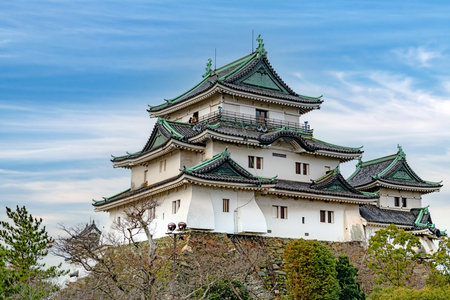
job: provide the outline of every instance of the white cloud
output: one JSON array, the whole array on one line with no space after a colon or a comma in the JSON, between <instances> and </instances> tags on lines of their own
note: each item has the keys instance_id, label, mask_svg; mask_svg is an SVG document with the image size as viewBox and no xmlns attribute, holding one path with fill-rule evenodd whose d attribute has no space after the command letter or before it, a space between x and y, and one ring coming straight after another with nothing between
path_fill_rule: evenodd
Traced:
<instances>
[{"instance_id":1,"label":"white cloud","mask_svg":"<svg viewBox=\"0 0 450 300\"><path fill-rule=\"evenodd\" d=\"M412 47L405 49L396 49L392 51L397 55L397 57L405 63L414 67L418 66L421 67L429 67L431 66L430 62L434 59L442 57L441 53L437 51L429 50L422 46L418 47Z\"/></svg>"}]
</instances>

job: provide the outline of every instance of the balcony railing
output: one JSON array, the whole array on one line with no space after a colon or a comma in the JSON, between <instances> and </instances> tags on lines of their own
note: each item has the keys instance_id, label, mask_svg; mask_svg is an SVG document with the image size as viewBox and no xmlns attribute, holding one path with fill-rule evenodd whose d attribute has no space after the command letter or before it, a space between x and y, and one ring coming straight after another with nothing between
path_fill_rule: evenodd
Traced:
<instances>
[{"instance_id":1,"label":"balcony railing","mask_svg":"<svg viewBox=\"0 0 450 300\"><path fill-rule=\"evenodd\" d=\"M256 130L265 131L270 131L276 129L285 128L292 131L298 132L302 134L308 135L312 135L313 131L307 123L301 124L297 122L293 122L282 120L266 118L259 118L255 115L245 114L222 110L223 111L218 111L212 112L206 115L201 116L198 121L200 123L207 123L211 125L221 122L227 124L237 126L244 126L252 128Z\"/></svg>"}]
</instances>

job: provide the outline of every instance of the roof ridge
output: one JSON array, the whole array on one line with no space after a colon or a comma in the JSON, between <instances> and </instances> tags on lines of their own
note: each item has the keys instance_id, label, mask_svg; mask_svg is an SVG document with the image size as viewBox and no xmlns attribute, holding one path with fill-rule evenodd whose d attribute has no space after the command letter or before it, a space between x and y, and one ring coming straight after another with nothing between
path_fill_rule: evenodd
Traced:
<instances>
[{"instance_id":1,"label":"roof ridge","mask_svg":"<svg viewBox=\"0 0 450 300\"><path fill-rule=\"evenodd\" d=\"M331 146L339 147L344 149L355 150L359 150L363 148L365 146L356 147L352 147L339 145L327 142L324 141L313 137L309 138L314 141L317 141L325 144ZM308 139L307 137L306 139Z\"/></svg>"},{"instance_id":2,"label":"roof ridge","mask_svg":"<svg viewBox=\"0 0 450 300\"><path fill-rule=\"evenodd\" d=\"M245 56L235 60L219 68L214 70L214 74L218 75L217 74L225 71L232 67L244 62L252 56L256 54L256 52L253 52Z\"/></svg>"},{"instance_id":3,"label":"roof ridge","mask_svg":"<svg viewBox=\"0 0 450 300\"><path fill-rule=\"evenodd\" d=\"M227 146L224 151L215 155L211 158L204 161L194 166L189 168L183 167L182 171L187 172L192 172L197 170L211 163L223 158L230 157L230 153L228 151L228 146Z\"/></svg>"},{"instance_id":4,"label":"roof ridge","mask_svg":"<svg viewBox=\"0 0 450 300\"><path fill-rule=\"evenodd\" d=\"M182 139L184 138L184 135L181 134L171 127L167 120L166 120L162 118L158 117L158 121L156 121L160 124L174 136L179 138Z\"/></svg>"},{"instance_id":5,"label":"roof ridge","mask_svg":"<svg viewBox=\"0 0 450 300\"><path fill-rule=\"evenodd\" d=\"M340 170L339 165L337 167L330 171L326 172L326 174L315 180L312 180L313 183L316 184L324 182L326 180L331 177L335 175L340 174Z\"/></svg>"},{"instance_id":6,"label":"roof ridge","mask_svg":"<svg viewBox=\"0 0 450 300\"><path fill-rule=\"evenodd\" d=\"M229 73L222 76L218 78L218 81L222 81L229 78L234 76L237 72L238 73L253 62L255 58L258 59L257 55L253 56L250 56L248 60L243 61L242 65L241 65L237 68ZM255 54L257 53L253 53Z\"/></svg>"}]
</instances>

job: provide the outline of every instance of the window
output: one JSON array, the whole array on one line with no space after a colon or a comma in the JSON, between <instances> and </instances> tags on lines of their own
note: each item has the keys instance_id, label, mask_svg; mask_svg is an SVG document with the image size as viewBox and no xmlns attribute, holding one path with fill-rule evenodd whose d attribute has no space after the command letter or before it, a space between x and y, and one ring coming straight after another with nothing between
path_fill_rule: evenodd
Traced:
<instances>
[{"instance_id":1,"label":"window","mask_svg":"<svg viewBox=\"0 0 450 300\"><path fill-rule=\"evenodd\" d=\"M160 163L160 173L163 173L161 172L166 171L166 160L161 160Z\"/></svg>"},{"instance_id":2,"label":"window","mask_svg":"<svg viewBox=\"0 0 450 300\"><path fill-rule=\"evenodd\" d=\"M273 156L275 157L286 158L286 154L279 153L273 152L272 155Z\"/></svg>"},{"instance_id":3,"label":"window","mask_svg":"<svg viewBox=\"0 0 450 300\"><path fill-rule=\"evenodd\" d=\"M295 164L296 170L296 174L301 174L301 164L300 162L296 162Z\"/></svg>"},{"instance_id":4,"label":"window","mask_svg":"<svg viewBox=\"0 0 450 300\"><path fill-rule=\"evenodd\" d=\"M248 158L248 167L250 168L263 169L263 159L262 157L250 156Z\"/></svg>"},{"instance_id":5,"label":"window","mask_svg":"<svg viewBox=\"0 0 450 300\"><path fill-rule=\"evenodd\" d=\"M260 122L264 122L268 117L268 112L266 110L256 109L256 119Z\"/></svg>"},{"instance_id":6,"label":"window","mask_svg":"<svg viewBox=\"0 0 450 300\"><path fill-rule=\"evenodd\" d=\"M326 223L326 222L330 223L334 223L334 211L329 211L321 210L320 213L320 222L322 223Z\"/></svg>"},{"instance_id":7,"label":"window","mask_svg":"<svg viewBox=\"0 0 450 300\"><path fill-rule=\"evenodd\" d=\"M305 217L302 217L302 224L305 224Z\"/></svg>"},{"instance_id":8,"label":"window","mask_svg":"<svg viewBox=\"0 0 450 300\"><path fill-rule=\"evenodd\" d=\"M118 226L121 226L121 217L119 216L116 218L116 222Z\"/></svg>"},{"instance_id":9,"label":"window","mask_svg":"<svg viewBox=\"0 0 450 300\"><path fill-rule=\"evenodd\" d=\"M273 214L274 218L283 219L287 219L287 206L281 206L273 205Z\"/></svg>"},{"instance_id":10,"label":"window","mask_svg":"<svg viewBox=\"0 0 450 300\"><path fill-rule=\"evenodd\" d=\"M325 223L326 221L326 211L322 210L320 212L320 222Z\"/></svg>"},{"instance_id":11,"label":"window","mask_svg":"<svg viewBox=\"0 0 450 300\"><path fill-rule=\"evenodd\" d=\"M334 212L332 211L328 211L328 223L334 223Z\"/></svg>"},{"instance_id":12,"label":"window","mask_svg":"<svg viewBox=\"0 0 450 300\"><path fill-rule=\"evenodd\" d=\"M145 170L144 173L144 184L146 184L148 180L147 175L148 177L148 170Z\"/></svg>"},{"instance_id":13,"label":"window","mask_svg":"<svg viewBox=\"0 0 450 300\"><path fill-rule=\"evenodd\" d=\"M148 209L149 219L152 220L156 218L156 207L152 207Z\"/></svg>"},{"instance_id":14,"label":"window","mask_svg":"<svg viewBox=\"0 0 450 300\"><path fill-rule=\"evenodd\" d=\"M227 212L228 214L229 210L229 204L230 200L228 199L223 199L223 212Z\"/></svg>"},{"instance_id":15,"label":"window","mask_svg":"<svg viewBox=\"0 0 450 300\"><path fill-rule=\"evenodd\" d=\"M395 207L399 207L400 205L400 198L398 197L394 197L394 205Z\"/></svg>"},{"instance_id":16,"label":"window","mask_svg":"<svg viewBox=\"0 0 450 300\"><path fill-rule=\"evenodd\" d=\"M303 175L308 175L309 173L309 164L303 163Z\"/></svg>"},{"instance_id":17,"label":"window","mask_svg":"<svg viewBox=\"0 0 450 300\"><path fill-rule=\"evenodd\" d=\"M309 175L309 164L305 163L297 162L295 163L296 173L297 174Z\"/></svg>"},{"instance_id":18,"label":"window","mask_svg":"<svg viewBox=\"0 0 450 300\"><path fill-rule=\"evenodd\" d=\"M407 198L402 198L402 207L407 207Z\"/></svg>"},{"instance_id":19,"label":"window","mask_svg":"<svg viewBox=\"0 0 450 300\"><path fill-rule=\"evenodd\" d=\"M172 201L172 214L176 214L179 210L180 206L180 200L174 200L176 201Z\"/></svg>"}]
</instances>

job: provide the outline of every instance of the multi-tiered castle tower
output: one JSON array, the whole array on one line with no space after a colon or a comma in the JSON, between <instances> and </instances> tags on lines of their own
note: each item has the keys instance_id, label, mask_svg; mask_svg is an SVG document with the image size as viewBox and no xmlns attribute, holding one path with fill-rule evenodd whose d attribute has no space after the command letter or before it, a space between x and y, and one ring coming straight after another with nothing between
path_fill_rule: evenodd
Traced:
<instances>
[{"instance_id":1,"label":"multi-tiered castle tower","mask_svg":"<svg viewBox=\"0 0 450 300\"><path fill-rule=\"evenodd\" d=\"M364 241L378 228L394 223L421 236L425 248L433 247L430 240L444 233L434 228L427 208L422 209L421 194L440 190L441 184L424 181L410 169L400 148L398 154L367 162L359 161L356 171L347 182L339 172L339 163L362 158L362 148L338 146L314 138L313 131L303 119L303 115L320 107L323 101L321 97L310 97L297 94L282 80L269 63L262 39L258 36L258 47L254 52L213 71L209 59L202 81L186 92L157 106L150 106L149 113L157 122L147 142L141 151L112 159L114 167L131 168L131 187L125 191L93 204L96 210L109 212L111 222L120 217L125 207L132 202L154 199L159 205L149 213L154 217L153 223L156 237L164 236L168 222L186 222L189 229L238 234L253 234L278 237L301 238L334 241Z\"/></svg>"}]
</instances>

